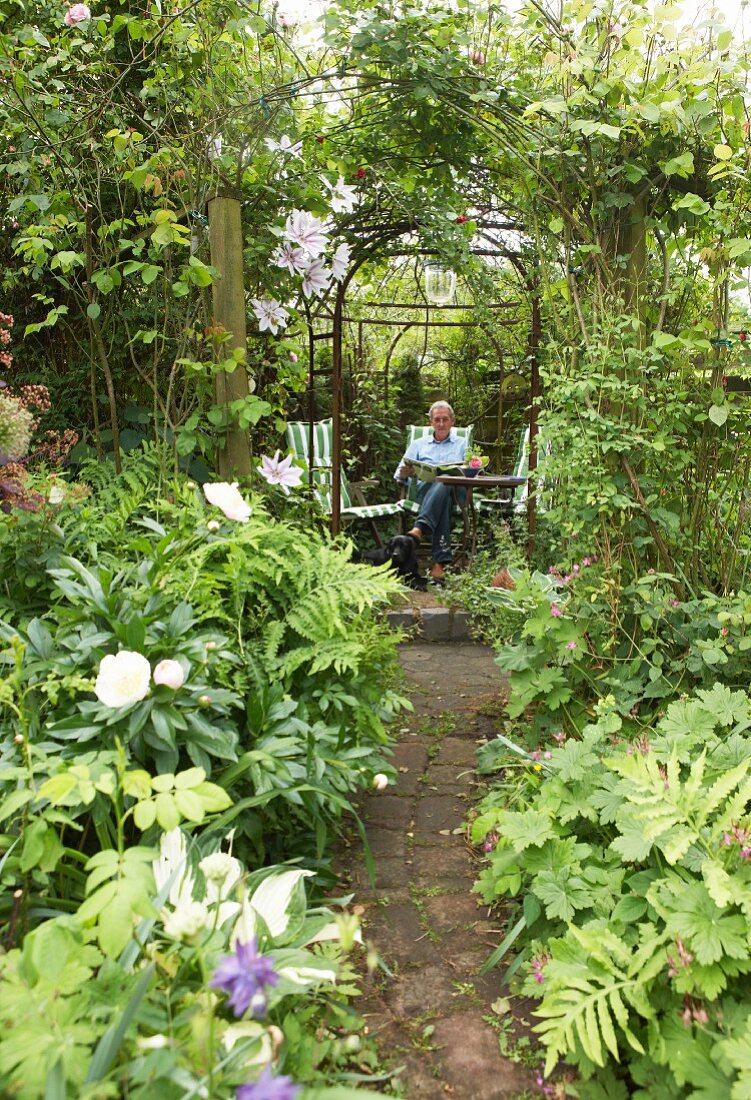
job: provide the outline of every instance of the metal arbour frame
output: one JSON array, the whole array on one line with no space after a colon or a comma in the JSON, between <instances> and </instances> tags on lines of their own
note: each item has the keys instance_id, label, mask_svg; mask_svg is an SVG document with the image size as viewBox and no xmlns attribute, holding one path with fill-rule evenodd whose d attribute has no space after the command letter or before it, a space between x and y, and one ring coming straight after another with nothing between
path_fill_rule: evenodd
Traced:
<instances>
[{"instance_id":1,"label":"metal arbour frame","mask_svg":"<svg viewBox=\"0 0 751 1100\"><path fill-rule=\"evenodd\" d=\"M331 530L335 536L341 529L340 501L341 483L341 412L343 329L345 322L358 324L358 358L362 362L362 325L400 325L402 330L389 351L389 360L399 339L409 328L456 327L476 327L476 321L437 321L430 318L429 313L443 309L458 310L475 308L470 305L454 305L438 306L427 303L373 303L373 308L392 308L422 310L428 312L427 318L421 321L397 322L381 318L350 318L345 315L346 289L359 268L381 250L387 240L392 240L413 228L401 226L384 231L353 255L354 259L344 278L338 286L333 311L322 314L330 323L330 330L315 334L312 318L308 318L308 379L309 453L313 454L315 370L315 343L323 339L332 341L332 497ZM530 410L529 419L530 437L529 475L532 479L538 462L536 444L539 392L539 367L538 354L541 332L539 301L535 280L530 277L516 254L500 249L473 249L473 254L509 258L524 279L531 299L531 319L526 360L530 363ZM534 547L536 520L535 494L530 492L527 499L528 519L528 551L530 555ZM491 304L490 309L509 309L519 306L519 302ZM484 329L500 356L501 352L491 333ZM502 323L510 325L518 322L518 317ZM413 255L421 250L410 250L401 254Z\"/></svg>"}]
</instances>

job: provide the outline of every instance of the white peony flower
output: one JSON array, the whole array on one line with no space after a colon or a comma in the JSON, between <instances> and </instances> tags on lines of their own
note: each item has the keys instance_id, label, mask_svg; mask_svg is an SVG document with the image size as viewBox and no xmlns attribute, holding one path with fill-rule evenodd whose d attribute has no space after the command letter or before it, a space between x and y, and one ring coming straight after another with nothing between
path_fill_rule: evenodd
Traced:
<instances>
[{"instance_id":1,"label":"white peony flower","mask_svg":"<svg viewBox=\"0 0 751 1100\"><path fill-rule=\"evenodd\" d=\"M246 522L252 514L252 510L240 493L237 482L225 483L205 483L203 489L207 500L213 505L219 508L229 519L240 522Z\"/></svg>"},{"instance_id":2,"label":"white peony flower","mask_svg":"<svg viewBox=\"0 0 751 1100\"><path fill-rule=\"evenodd\" d=\"M107 655L101 661L94 690L99 701L106 706L116 708L130 705L145 698L149 691L151 676L151 669L148 661L143 655L131 651L123 650L114 655Z\"/></svg>"},{"instance_id":3,"label":"white peony flower","mask_svg":"<svg viewBox=\"0 0 751 1100\"><path fill-rule=\"evenodd\" d=\"M341 281L346 274L350 259L350 249L347 243L343 242L336 250L332 258L331 269L333 278L337 281Z\"/></svg>"},{"instance_id":4,"label":"white peony flower","mask_svg":"<svg viewBox=\"0 0 751 1100\"><path fill-rule=\"evenodd\" d=\"M251 299L254 311L259 323L259 328L261 332L269 330L273 335L277 335L279 328L287 328L289 313L278 300L265 298L263 299Z\"/></svg>"},{"instance_id":5,"label":"white peony flower","mask_svg":"<svg viewBox=\"0 0 751 1100\"><path fill-rule=\"evenodd\" d=\"M185 680L185 673L182 666L178 661L170 659L164 659L157 664L153 672L153 679L155 684L166 686L174 690L179 689L183 684Z\"/></svg>"}]
</instances>

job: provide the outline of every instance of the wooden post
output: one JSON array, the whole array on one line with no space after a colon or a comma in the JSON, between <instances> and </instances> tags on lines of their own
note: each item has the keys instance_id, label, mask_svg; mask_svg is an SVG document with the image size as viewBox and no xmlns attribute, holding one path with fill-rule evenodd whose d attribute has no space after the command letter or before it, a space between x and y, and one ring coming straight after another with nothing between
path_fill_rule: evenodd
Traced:
<instances>
[{"instance_id":1,"label":"wooden post","mask_svg":"<svg viewBox=\"0 0 751 1100\"><path fill-rule=\"evenodd\" d=\"M221 344L225 355L237 347L246 350L245 300L243 274L243 240L239 198L217 195L208 201L209 232L211 263L221 274L212 287L214 324L231 334L230 341ZM218 473L227 480L250 474L251 464L248 432L231 422L227 429L223 444L218 450ZM215 379L215 397L217 405L225 406L236 400L246 398L251 390L245 365L238 365L232 373L220 372Z\"/></svg>"}]
</instances>

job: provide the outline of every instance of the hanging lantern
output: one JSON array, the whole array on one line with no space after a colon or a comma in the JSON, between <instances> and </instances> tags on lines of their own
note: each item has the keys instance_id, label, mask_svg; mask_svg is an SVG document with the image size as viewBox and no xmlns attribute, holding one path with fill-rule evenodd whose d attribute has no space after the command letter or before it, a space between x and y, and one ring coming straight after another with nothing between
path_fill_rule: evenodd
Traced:
<instances>
[{"instance_id":1,"label":"hanging lantern","mask_svg":"<svg viewBox=\"0 0 751 1100\"><path fill-rule=\"evenodd\" d=\"M456 276L454 272L448 269L442 263L433 262L424 264L425 294L429 302L436 305L446 304L453 298L456 284Z\"/></svg>"}]
</instances>

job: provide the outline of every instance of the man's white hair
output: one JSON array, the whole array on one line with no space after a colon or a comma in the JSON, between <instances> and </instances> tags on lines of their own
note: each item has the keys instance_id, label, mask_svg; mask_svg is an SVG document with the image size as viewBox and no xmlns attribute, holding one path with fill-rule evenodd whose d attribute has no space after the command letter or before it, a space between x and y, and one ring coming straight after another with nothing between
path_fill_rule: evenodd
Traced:
<instances>
[{"instance_id":1,"label":"man's white hair","mask_svg":"<svg viewBox=\"0 0 751 1100\"><path fill-rule=\"evenodd\" d=\"M432 421L432 417L435 410L441 408L445 408L448 412L451 418L455 420L455 414L451 405L446 400L438 400L432 404L429 410L429 420Z\"/></svg>"}]
</instances>

